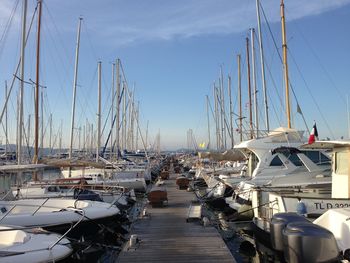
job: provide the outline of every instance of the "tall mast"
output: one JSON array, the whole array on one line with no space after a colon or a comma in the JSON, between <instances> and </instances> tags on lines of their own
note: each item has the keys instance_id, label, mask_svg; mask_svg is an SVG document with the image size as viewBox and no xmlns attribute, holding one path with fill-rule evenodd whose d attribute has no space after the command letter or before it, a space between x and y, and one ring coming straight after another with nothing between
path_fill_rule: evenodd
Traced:
<instances>
[{"instance_id":1,"label":"tall mast","mask_svg":"<svg viewBox=\"0 0 350 263\"><path fill-rule=\"evenodd\" d=\"M80 152L81 148L81 126L79 126L78 131L78 149Z\"/></svg>"},{"instance_id":2,"label":"tall mast","mask_svg":"<svg viewBox=\"0 0 350 263\"><path fill-rule=\"evenodd\" d=\"M260 137L258 135L259 128L258 121L258 111L257 92L256 76L255 65L255 44L254 46L255 39L254 34L255 36L255 32L254 28L252 28L250 29L251 33L251 42L252 60L252 68L253 86L253 92L254 108L255 126L255 131L256 137Z\"/></svg>"},{"instance_id":3,"label":"tall mast","mask_svg":"<svg viewBox=\"0 0 350 263\"><path fill-rule=\"evenodd\" d=\"M114 86L115 88L115 63L112 63L112 75L111 92L111 125L110 142L110 158L112 157L113 141L113 127L114 113L114 109L115 93L116 95L115 91Z\"/></svg>"},{"instance_id":4,"label":"tall mast","mask_svg":"<svg viewBox=\"0 0 350 263\"><path fill-rule=\"evenodd\" d=\"M238 53L237 57L238 71L238 90L239 108L239 126L240 142L244 141L243 140L242 127L242 104L241 87L241 57Z\"/></svg>"},{"instance_id":5,"label":"tall mast","mask_svg":"<svg viewBox=\"0 0 350 263\"><path fill-rule=\"evenodd\" d=\"M235 148L234 147L233 129L233 114L232 99L231 82L231 78L232 77L228 76L228 91L229 101L229 105L230 115L229 113L230 119L230 127L231 143L231 149Z\"/></svg>"},{"instance_id":6,"label":"tall mast","mask_svg":"<svg viewBox=\"0 0 350 263\"><path fill-rule=\"evenodd\" d=\"M97 163L99 159L99 155L101 140L101 61L99 61L98 64L98 105L97 124L97 136L96 155L96 161Z\"/></svg>"},{"instance_id":7,"label":"tall mast","mask_svg":"<svg viewBox=\"0 0 350 263\"><path fill-rule=\"evenodd\" d=\"M285 81L286 104L286 108L287 120L288 128L291 128L291 112L290 108L289 89L289 81L288 72L287 53L287 49L286 34L285 17L284 6L284 2L285 1L281 0L280 11L281 11L281 15L282 35L282 39L283 59L284 79Z\"/></svg>"},{"instance_id":8,"label":"tall mast","mask_svg":"<svg viewBox=\"0 0 350 263\"><path fill-rule=\"evenodd\" d=\"M149 124L149 120L147 120L146 130L145 143L145 147L147 151L148 145L148 132Z\"/></svg>"},{"instance_id":9,"label":"tall mast","mask_svg":"<svg viewBox=\"0 0 350 263\"><path fill-rule=\"evenodd\" d=\"M221 115L222 135L222 149L226 149L226 137L225 120L226 122L225 111L224 89L223 82L223 73L222 66L220 66L220 102L221 108L220 106L221 111Z\"/></svg>"},{"instance_id":10,"label":"tall mast","mask_svg":"<svg viewBox=\"0 0 350 263\"><path fill-rule=\"evenodd\" d=\"M266 81L265 74L264 55L262 37L261 27L260 10L260 5L259 0L256 0L256 9L257 13L258 29L259 45L260 53L261 71L262 81L262 85L264 96L264 102L265 120L265 124L267 131L268 133L269 131L269 123L268 104L267 98Z\"/></svg>"},{"instance_id":11,"label":"tall mast","mask_svg":"<svg viewBox=\"0 0 350 263\"><path fill-rule=\"evenodd\" d=\"M38 152L39 130L39 84L40 80L39 76L40 70L40 47L41 25L42 4L42 0L38 0L38 18L37 39L37 48L36 53L37 51L36 61L37 59L36 66L36 72L35 93L35 110L34 123L35 121L34 130L35 128L34 135L34 152L33 163L37 164L38 162Z\"/></svg>"},{"instance_id":12,"label":"tall mast","mask_svg":"<svg viewBox=\"0 0 350 263\"><path fill-rule=\"evenodd\" d=\"M8 91L7 82L6 80L5 82L5 108L6 106L5 111L5 155L7 154L8 140L8 124L7 113L7 109L6 100Z\"/></svg>"},{"instance_id":13,"label":"tall mast","mask_svg":"<svg viewBox=\"0 0 350 263\"><path fill-rule=\"evenodd\" d=\"M62 149L62 140L63 126L63 121L61 118L60 129L59 144L59 153L61 153Z\"/></svg>"},{"instance_id":14,"label":"tall mast","mask_svg":"<svg viewBox=\"0 0 350 263\"><path fill-rule=\"evenodd\" d=\"M128 91L127 85L126 84L124 80L123 83L123 91L124 89L123 98L123 115L122 113L123 119L122 136L122 145L124 151L126 148L126 95Z\"/></svg>"},{"instance_id":15,"label":"tall mast","mask_svg":"<svg viewBox=\"0 0 350 263\"><path fill-rule=\"evenodd\" d=\"M117 160L119 156L120 144L120 87L121 89L120 82L120 60L119 57L116 61L116 95L116 119L116 142Z\"/></svg>"},{"instance_id":16,"label":"tall mast","mask_svg":"<svg viewBox=\"0 0 350 263\"><path fill-rule=\"evenodd\" d=\"M27 145L30 145L30 139L31 133L30 135L31 125L31 114L28 115L27 131ZM30 154L31 150L31 149L28 150Z\"/></svg>"},{"instance_id":17,"label":"tall mast","mask_svg":"<svg viewBox=\"0 0 350 263\"><path fill-rule=\"evenodd\" d=\"M44 147L44 120L43 111L44 113L43 106L44 108L43 103L43 86L41 89L41 137L41 141L40 146L41 144L41 149L45 148ZM41 155L43 154L41 151Z\"/></svg>"},{"instance_id":18,"label":"tall mast","mask_svg":"<svg viewBox=\"0 0 350 263\"><path fill-rule=\"evenodd\" d=\"M216 140L217 150L219 150L220 146L220 130L218 118L218 100L217 89L214 82L213 88L214 100L214 106L215 116L216 134Z\"/></svg>"},{"instance_id":19,"label":"tall mast","mask_svg":"<svg viewBox=\"0 0 350 263\"><path fill-rule=\"evenodd\" d=\"M139 149L138 144L139 135L139 131L136 127L135 145L135 149L137 150ZM137 125L138 125L139 121L139 113L140 103L138 100L137 106L136 115L135 117Z\"/></svg>"},{"instance_id":20,"label":"tall mast","mask_svg":"<svg viewBox=\"0 0 350 263\"><path fill-rule=\"evenodd\" d=\"M250 135L250 139L253 139L253 131L252 114L252 107L251 92L251 88L250 71L250 66L249 49L249 39L247 36L246 40L246 44L247 62L247 75L248 89L248 93L249 103L248 101L249 107L249 121Z\"/></svg>"},{"instance_id":21,"label":"tall mast","mask_svg":"<svg viewBox=\"0 0 350 263\"><path fill-rule=\"evenodd\" d=\"M347 95L347 108L348 122L348 132L349 134L348 135L350 139L350 117L349 102L349 95Z\"/></svg>"},{"instance_id":22,"label":"tall mast","mask_svg":"<svg viewBox=\"0 0 350 263\"><path fill-rule=\"evenodd\" d=\"M20 76L20 85L19 89L20 89L19 95L20 95L19 101L18 124L17 129L18 127L17 138L18 136L17 147L17 163L20 164L22 163L22 142L23 120L23 110L24 88L24 72L25 56L25 52L26 30L26 26L27 4L27 0L23 0L22 24L21 41L21 55Z\"/></svg>"},{"instance_id":23,"label":"tall mast","mask_svg":"<svg viewBox=\"0 0 350 263\"><path fill-rule=\"evenodd\" d=\"M206 104L207 114L207 118L208 134L208 147L210 147L211 140L210 135L210 125L209 110L209 98L207 94L206 97Z\"/></svg>"},{"instance_id":24,"label":"tall mast","mask_svg":"<svg viewBox=\"0 0 350 263\"><path fill-rule=\"evenodd\" d=\"M79 50L80 42L80 38L81 24L82 18L80 17L79 19L77 35L76 47L75 60L74 80L73 83L73 91L72 108L71 127L70 142L69 157L71 160L72 156L73 143L74 131L74 126L75 110L76 94L77 82L78 68Z\"/></svg>"},{"instance_id":25,"label":"tall mast","mask_svg":"<svg viewBox=\"0 0 350 263\"><path fill-rule=\"evenodd\" d=\"M50 113L50 123L49 138L49 144L50 152L52 152L52 113Z\"/></svg>"},{"instance_id":26,"label":"tall mast","mask_svg":"<svg viewBox=\"0 0 350 263\"><path fill-rule=\"evenodd\" d=\"M90 141L90 152L93 153L94 143L94 130L93 123L91 123L90 128L90 132L91 136Z\"/></svg>"}]
</instances>

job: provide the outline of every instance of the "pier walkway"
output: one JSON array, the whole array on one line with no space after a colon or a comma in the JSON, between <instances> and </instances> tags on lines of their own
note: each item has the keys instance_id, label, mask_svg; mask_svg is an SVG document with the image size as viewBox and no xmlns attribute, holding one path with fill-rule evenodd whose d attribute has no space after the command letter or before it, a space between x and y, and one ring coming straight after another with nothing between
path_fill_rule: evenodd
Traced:
<instances>
[{"instance_id":1,"label":"pier walkway","mask_svg":"<svg viewBox=\"0 0 350 263\"><path fill-rule=\"evenodd\" d=\"M196 262L205 263L210 262L231 263L235 261L232 255L218 232L214 227L210 226L205 227L198 222L186 222L188 211L191 201L195 200L195 196L193 192L188 192L185 190L179 190L176 185L176 178L179 174L171 174L169 180L165 180L165 185L167 190L168 202L164 207L154 208L146 204L148 216L139 219L134 224L131 230L131 234L136 234L140 240L135 246L130 248L127 243L115 261L119 263L142 262L163 262L167 263L178 262Z\"/></svg>"}]
</instances>

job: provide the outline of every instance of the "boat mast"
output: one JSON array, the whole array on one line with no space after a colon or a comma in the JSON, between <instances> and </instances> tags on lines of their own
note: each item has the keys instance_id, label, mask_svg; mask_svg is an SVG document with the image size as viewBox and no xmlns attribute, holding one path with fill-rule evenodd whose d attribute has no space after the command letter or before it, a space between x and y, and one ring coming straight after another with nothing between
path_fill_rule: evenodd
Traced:
<instances>
[{"instance_id":1,"label":"boat mast","mask_svg":"<svg viewBox=\"0 0 350 263\"><path fill-rule=\"evenodd\" d=\"M135 114L136 123L138 124L139 122L139 113L140 103L138 100L137 104L137 108ZM138 146L139 134L139 130L137 129L136 128L135 144L135 148L137 151L139 147Z\"/></svg>"},{"instance_id":2,"label":"boat mast","mask_svg":"<svg viewBox=\"0 0 350 263\"><path fill-rule=\"evenodd\" d=\"M78 65L79 51L80 41L80 37L81 25L82 17L79 18L76 46L75 61L74 77L73 86L73 91L72 108L71 127L70 142L69 157L71 160L72 156L73 143L74 131L74 122L75 112L76 92L77 85Z\"/></svg>"},{"instance_id":3,"label":"boat mast","mask_svg":"<svg viewBox=\"0 0 350 263\"><path fill-rule=\"evenodd\" d=\"M30 139L31 133L30 135L31 125L31 114L28 115L27 131L27 146L30 145ZM31 150L32 149L28 149L29 155L30 157Z\"/></svg>"},{"instance_id":4,"label":"boat mast","mask_svg":"<svg viewBox=\"0 0 350 263\"><path fill-rule=\"evenodd\" d=\"M22 19L21 43L21 55L20 76L19 106L18 119L18 123L17 130L18 128L17 137L17 163L20 164L22 163L22 143L23 115L24 83L24 72L25 56L25 52L26 30L26 26L27 4L27 0L23 0Z\"/></svg>"},{"instance_id":5,"label":"boat mast","mask_svg":"<svg viewBox=\"0 0 350 263\"><path fill-rule=\"evenodd\" d=\"M120 61L119 57L116 61L116 83L117 81L116 90L116 113L116 145L117 159L119 159L120 143L120 90L121 86L120 79Z\"/></svg>"},{"instance_id":6,"label":"boat mast","mask_svg":"<svg viewBox=\"0 0 350 263\"><path fill-rule=\"evenodd\" d=\"M127 122L126 116L127 114L127 106L126 95L128 91L128 88L125 81L123 83L123 88L124 92L123 97L123 128L122 130L123 150L126 150L127 146L126 132L127 126L126 128Z\"/></svg>"},{"instance_id":7,"label":"boat mast","mask_svg":"<svg viewBox=\"0 0 350 263\"><path fill-rule=\"evenodd\" d=\"M63 126L63 120L61 119L60 127L60 131L59 135L60 133L59 138L59 153L63 152L62 151L62 140Z\"/></svg>"},{"instance_id":8,"label":"boat mast","mask_svg":"<svg viewBox=\"0 0 350 263\"><path fill-rule=\"evenodd\" d=\"M350 117L349 102L349 95L347 95L347 108L348 122L348 135L350 139Z\"/></svg>"},{"instance_id":9,"label":"boat mast","mask_svg":"<svg viewBox=\"0 0 350 263\"><path fill-rule=\"evenodd\" d=\"M41 25L42 4L42 0L38 0L38 19L37 40L37 46L36 53L37 51L36 61L37 59L36 66L36 73L35 94L35 112L34 123L35 121L34 127L35 131L34 132L34 152L33 163L36 164L38 163L38 152L39 130L39 84L40 78L39 80L40 66L40 47Z\"/></svg>"},{"instance_id":10,"label":"boat mast","mask_svg":"<svg viewBox=\"0 0 350 263\"><path fill-rule=\"evenodd\" d=\"M5 155L7 156L8 139L8 121L7 108L6 99L8 95L8 92L7 81L5 81Z\"/></svg>"},{"instance_id":11,"label":"boat mast","mask_svg":"<svg viewBox=\"0 0 350 263\"><path fill-rule=\"evenodd\" d=\"M149 120L147 120L146 130L145 147L147 151L148 145L148 132L149 124Z\"/></svg>"},{"instance_id":12,"label":"boat mast","mask_svg":"<svg viewBox=\"0 0 350 263\"><path fill-rule=\"evenodd\" d=\"M266 83L265 72L264 57L263 46L261 28L260 9L260 5L259 0L256 0L256 9L257 13L258 29L259 44L260 54L261 70L262 82L262 86L264 95L264 99L265 119L265 125L268 133L269 131L269 122L268 105L267 98Z\"/></svg>"},{"instance_id":13,"label":"boat mast","mask_svg":"<svg viewBox=\"0 0 350 263\"><path fill-rule=\"evenodd\" d=\"M44 113L43 106L43 87L41 87L41 108L40 106L41 110L41 149L45 148L44 147L44 124L43 111Z\"/></svg>"},{"instance_id":14,"label":"boat mast","mask_svg":"<svg viewBox=\"0 0 350 263\"><path fill-rule=\"evenodd\" d=\"M254 46L255 38L255 32L254 28L252 28L250 29L251 33L251 43L252 61L252 68L253 86L253 92L254 108L255 126L255 131L256 137L260 137L258 135L259 130L258 119L258 110L257 91L256 77L255 62L255 44Z\"/></svg>"},{"instance_id":15,"label":"boat mast","mask_svg":"<svg viewBox=\"0 0 350 263\"><path fill-rule=\"evenodd\" d=\"M52 113L50 113L50 119L49 124L50 122L49 135L49 143L50 153L52 153Z\"/></svg>"},{"instance_id":16,"label":"boat mast","mask_svg":"<svg viewBox=\"0 0 350 263\"><path fill-rule=\"evenodd\" d=\"M228 92L229 100L230 120L230 128L231 144L231 149L235 148L234 147L233 129L233 114L232 99L231 82L231 78L232 77L228 76Z\"/></svg>"},{"instance_id":17,"label":"boat mast","mask_svg":"<svg viewBox=\"0 0 350 263\"><path fill-rule=\"evenodd\" d=\"M115 94L116 94L114 89L115 85L115 63L112 63L112 75L111 92L111 125L110 142L110 150L109 154L110 154L109 158L111 159L112 158L113 140L113 128L114 112L114 108Z\"/></svg>"},{"instance_id":18,"label":"boat mast","mask_svg":"<svg viewBox=\"0 0 350 263\"><path fill-rule=\"evenodd\" d=\"M99 155L101 140L101 61L99 61L98 64L98 105L97 124L97 134L96 157L96 161L97 163L99 159Z\"/></svg>"},{"instance_id":19,"label":"boat mast","mask_svg":"<svg viewBox=\"0 0 350 263\"><path fill-rule=\"evenodd\" d=\"M206 96L206 104L207 114L207 118L208 134L208 145L210 148L210 143L211 139L210 136L210 125L209 110L209 98L207 94Z\"/></svg>"},{"instance_id":20,"label":"boat mast","mask_svg":"<svg viewBox=\"0 0 350 263\"><path fill-rule=\"evenodd\" d=\"M239 108L239 126L240 142L244 141L243 140L242 127L242 104L241 87L241 58L240 54L237 55L238 73L238 90Z\"/></svg>"},{"instance_id":21,"label":"boat mast","mask_svg":"<svg viewBox=\"0 0 350 263\"><path fill-rule=\"evenodd\" d=\"M249 49L249 39L247 36L246 40L246 44L247 62L247 75L248 89L248 93L249 103L248 101L249 109L249 119L250 135L250 139L253 139L253 131L252 114L252 107L251 92L251 88L250 71L250 66Z\"/></svg>"},{"instance_id":22,"label":"boat mast","mask_svg":"<svg viewBox=\"0 0 350 263\"><path fill-rule=\"evenodd\" d=\"M214 104L215 116L216 134L216 142L217 150L219 150L220 146L220 129L218 119L218 102L217 89L214 82L213 86Z\"/></svg>"},{"instance_id":23,"label":"boat mast","mask_svg":"<svg viewBox=\"0 0 350 263\"><path fill-rule=\"evenodd\" d=\"M222 140L221 149L226 149L226 134L225 123L226 119L225 114L224 92L223 79L223 74L222 65L220 65L220 89L219 87L220 93L218 94L220 94L219 98L220 98L221 119L222 137L221 135Z\"/></svg>"},{"instance_id":24,"label":"boat mast","mask_svg":"<svg viewBox=\"0 0 350 263\"><path fill-rule=\"evenodd\" d=\"M289 81L288 72L287 53L286 30L285 21L284 2L284 0L281 0L280 10L281 14L282 35L282 39L283 59L284 79L285 80L286 106L286 111L288 128L291 128L291 112L290 108L289 89Z\"/></svg>"}]
</instances>

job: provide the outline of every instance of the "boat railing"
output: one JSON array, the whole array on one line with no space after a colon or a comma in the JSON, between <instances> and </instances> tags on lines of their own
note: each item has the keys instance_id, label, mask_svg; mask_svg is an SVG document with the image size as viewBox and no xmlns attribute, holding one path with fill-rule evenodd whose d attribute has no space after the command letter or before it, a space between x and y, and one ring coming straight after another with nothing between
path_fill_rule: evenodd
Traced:
<instances>
[{"instance_id":1,"label":"boat railing","mask_svg":"<svg viewBox=\"0 0 350 263\"><path fill-rule=\"evenodd\" d=\"M2 201L7 199L6 198L11 196L11 194L13 194L11 190L10 190L3 196L2 196L0 200ZM13 196L12 197L13 199Z\"/></svg>"},{"instance_id":2,"label":"boat railing","mask_svg":"<svg viewBox=\"0 0 350 263\"><path fill-rule=\"evenodd\" d=\"M62 235L58 238L58 240L51 245L49 246L49 250L50 250L54 247L62 240L77 226L85 219L83 218L87 218L83 209L75 208L69 208L69 210L72 210L78 213L81 217L75 224L71 225L71 227Z\"/></svg>"},{"instance_id":3,"label":"boat railing","mask_svg":"<svg viewBox=\"0 0 350 263\"><path fill-rule=\"evenodd\" d=\"M53 209L53 212L65 210L72 210L77 211L75 210L84 211L83 209L79 208L76 207L76 203L81 200L75 200L74 205L74 207L63 207L60 209L59 207L50 205L49 206L45 206L46 202L54 198L49 197L45 199L45 200L42 204L38 205L39 204L15 204L10 207L9 210L6 210L3 215L0 219L0 222L16 208L21 207L34 207L35 209L31 215L32 216L33 216L42 208L48 208ZM56 210L59 209L61 210Z\"/></svg>"},{"instance_id":4,"label":"boat railing","mask_svg":"<svg viewBox=\"0 0 350 263\"><path fill-rule=\"evenodd\" d=\"M17 205L12 206L14 207L10 207L12 208L5 212L5 213L0 219L0 223L5 217L6 219L7 215L9 215L14 209Z\"/></svg>"},{"instance_id":5,"label":"boat railing","mask_svg":"<svg viewBox=\"0 0 350 263\"><path fill-rule=\"evenodd\" d=\"M125 194L123 191L120 195L115 197L111 203L111 204L108 209L115 206L115 205Z\"/></svg>"},{"instance_id":6,"label":"boat railing","mask_svg":"<svg viewBox=\"0 0 350 263\"><path fill-rule=\"evenodd\" d=\"M38 208L32 213L32 217L33 216L46 204L49 199L50 201L50 198L46 198L42 204L38 206Z\"/></svg>"}]
</instances>

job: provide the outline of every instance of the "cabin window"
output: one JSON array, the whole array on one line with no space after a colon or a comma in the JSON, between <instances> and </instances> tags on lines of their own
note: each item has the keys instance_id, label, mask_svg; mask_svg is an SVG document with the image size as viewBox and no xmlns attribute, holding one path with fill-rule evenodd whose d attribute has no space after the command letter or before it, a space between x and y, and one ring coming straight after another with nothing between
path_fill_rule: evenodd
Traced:
<instances>
[{"instance_id":1,"label":"cabin window","mask_svg":"<svg viewBox=\"0 0 350 263\"><path fill-rule=\"evenodd\" d=\"M280 156L275 156L272 161L271 160L270 166L283 166L283 163L279 157Z\"/></svg>"},{"instance_id":2,"label":"cabin window","mask_svg":"<svg viewBox=\"0 0 350 263\"><path fill-rule=\"evenodd\" d=\"M347 152L337 152L335 156L335 173L338 174L343 175L347 175L349 172L348 167L349 169L349 157L348 159L349 153Z\"/></svg>"},{"instance_id":3,"label":"cabin window","mask_svg":"<svg viewBox=\"0 0 350 263\"><path fill-rule=\"evenodd\" d=\"M57 192L58 189L54 186L49 186L48 188L48 192Z\"/></svg>"},{"instance_id":4,"label":"cabin window","mask_svg":"<svg viewBox=\"0 0 350 263\"><path fill-rule=\"evenodd\" d=\"M324 154L322 152L316 151L302 151L302 153L306 155L309 158L316 164L330 164L331 161L329 157L328 157Z\"/></svg>"}]
</instances>

